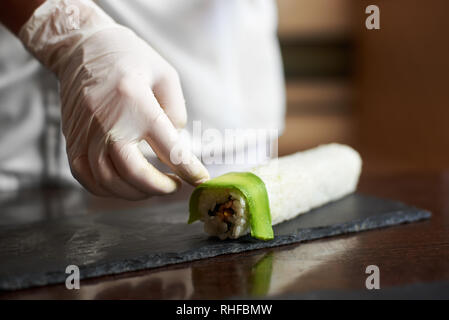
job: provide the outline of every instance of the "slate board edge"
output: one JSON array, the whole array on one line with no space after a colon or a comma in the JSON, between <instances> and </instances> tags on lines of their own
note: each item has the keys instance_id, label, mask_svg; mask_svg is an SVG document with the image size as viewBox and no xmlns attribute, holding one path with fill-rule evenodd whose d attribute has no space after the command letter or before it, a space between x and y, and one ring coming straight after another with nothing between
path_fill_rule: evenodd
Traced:
<instances>
[{"instance_id":1,"label":"slate board edge","mask_svg":"<svg viewBox=\"0 0 449 320\"><path fill-rule=\"evenodd\" d=\"M247 236L247 246L233 245L232 241L217 242L216 246L227 246L229 250L216 253L211 253L210 246L204 247L198 250L192 251L186 251L181 254L169 254L171 253L146 255L135 258L118 261L112 261L102 264L98 264L94 266L80 266L80 279L83 280L102 276L115 275L130 272L156 268L165 266L209 258L227 254L237 253L266 248L270 248L340 235L383 228L391 226L414 222L431 218L431 213L426 210L410 207L407 212L401 210L387 213L345 223L324 227L300 229L299 232L293 235L275 237L275 239L267 242L254 240ZM35 274L29 274L19 277L15 277L7 279L0 279L0 291L9 291L56 284L64 283L68 275L61 272L50 271L50 272ZM411 215L410 209L416 209Z\"/></svg>"}]
</instances>

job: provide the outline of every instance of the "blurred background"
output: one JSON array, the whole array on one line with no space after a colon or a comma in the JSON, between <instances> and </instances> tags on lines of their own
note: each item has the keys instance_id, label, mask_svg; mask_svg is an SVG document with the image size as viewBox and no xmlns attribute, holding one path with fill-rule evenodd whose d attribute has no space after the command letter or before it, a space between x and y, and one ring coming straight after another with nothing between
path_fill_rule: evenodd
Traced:
<instances>
[{"instance_id":1,"label":"blurred background","mask_svg":"<svg viewBox=\"0 0 449 320\"><path fill-rule=\"evenodd\" d=\"M279 154L283 155L323 143L335 141L350 144L360 151L364 160L364 172L379 174L394 171L418 171L439 170L449 167L449 18L449 0L378 0L374 1L354 0L277 0L279 9L279 34L287 83L287 112L286 129L279 142ZM365 26L365 8L373 3L380 8L380 30L368 30Z\"/></svg>"}]
</instances>

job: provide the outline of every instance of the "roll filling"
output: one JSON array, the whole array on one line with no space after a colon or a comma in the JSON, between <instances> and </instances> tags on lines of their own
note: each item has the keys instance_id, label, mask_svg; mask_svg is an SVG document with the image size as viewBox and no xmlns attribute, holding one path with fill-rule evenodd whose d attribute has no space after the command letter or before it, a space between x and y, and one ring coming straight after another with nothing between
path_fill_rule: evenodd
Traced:
<instances>
[{"instance_id":1,"label":"roll filling","mask_svg":"<svg viewBox=\"0 0 449 320\"><path fill-rule=\"evenodd\" d=\"M224 189L226 190L216 190L216 192L203 192L200 196L199 201L205 205L200 207L201 219L205 224L205 231L210 234L218 237L222 239L229 238L235 239L247 233L248 233L249 227L245 199L236 191L231 191Z\"/></svg>"}]
</instances>

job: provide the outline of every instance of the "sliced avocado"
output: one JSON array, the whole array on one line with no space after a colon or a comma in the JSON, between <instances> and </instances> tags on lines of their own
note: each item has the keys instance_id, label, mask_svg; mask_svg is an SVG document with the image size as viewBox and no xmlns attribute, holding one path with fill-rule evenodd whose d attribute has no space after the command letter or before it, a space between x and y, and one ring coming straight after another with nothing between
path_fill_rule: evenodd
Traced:
<instances>
[{"instance_id":1,"label":"sliced avocado","mask_svg":"<svg viewBox=\"0 0 449 320\"><path fill-rule=\"evenodd\" d=\"M274 238L272 226L268 194L264 182L255 174L248 172L231 172L204 182L195 188L190 198L189 207L190 214L188 222L189 224L202 218L198 208L199 197L202 191L209 189L221 189L236 190L240 192L244 197L249 214L251 230L251 236L261 240L270 240Z\"/></svg>"}]
</instances>

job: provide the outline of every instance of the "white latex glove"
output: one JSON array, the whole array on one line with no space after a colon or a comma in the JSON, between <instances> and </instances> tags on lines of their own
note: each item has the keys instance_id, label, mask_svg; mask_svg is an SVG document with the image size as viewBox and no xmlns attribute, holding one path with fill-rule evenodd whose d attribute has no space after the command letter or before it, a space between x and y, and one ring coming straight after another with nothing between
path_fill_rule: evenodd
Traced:
<instances>
[{"instance_id":1,"label":"white latex glove","mask_svg":"<svg viewBox=\"0 0 449 320\"><path fill-rule=\"evenodd\" d=\"M90 0L72 0L58 1L52 0L41 5L21 30L19 36L25 45L42 63L56 74L60 82L60 91L62 106L62 129L66 139L68 156L72 173L82 185L96 195L120 197L133 200L142 199L152 195L172 193L180 186L180 181L176 176L162 173L152 166L144 157L137 146L140 141L146 140L161 160L179 176L191 184L196 185L209 179L208 172L191 151L181 146L184 161L171 161L170 153L175 146L180 150L178 129L186 124L186 109L178 75L174 69L157 53L131 30L116 23Z\"/></svg>"}]
</instances>

